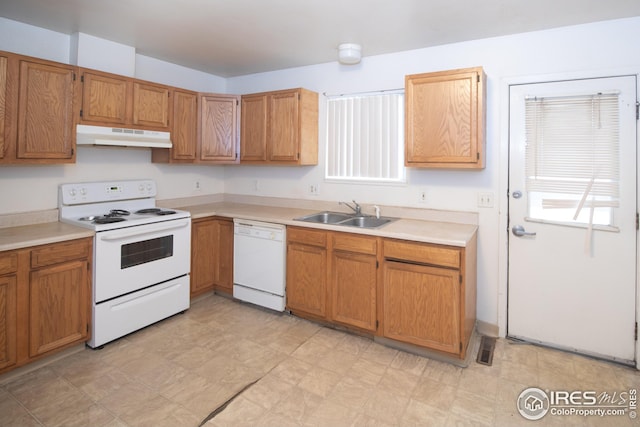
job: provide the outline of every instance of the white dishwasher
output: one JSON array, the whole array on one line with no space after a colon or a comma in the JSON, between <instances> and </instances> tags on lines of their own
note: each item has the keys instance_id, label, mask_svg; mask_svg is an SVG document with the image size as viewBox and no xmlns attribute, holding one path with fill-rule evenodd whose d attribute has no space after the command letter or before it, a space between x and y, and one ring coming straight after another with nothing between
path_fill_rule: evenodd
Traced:
<instances>
[{"instance_id":1,"label":"white dishwasher","mask_svg":"<svg viewBox=\"0 0 640 427\"><path fill-rule=\"evenodd\" d=\"M234 279L233 294L234 298L279 311L284 311L285 305L286 247L286 229L285 225L238 219L234 219Z\"/></svg>"}]
</instances>

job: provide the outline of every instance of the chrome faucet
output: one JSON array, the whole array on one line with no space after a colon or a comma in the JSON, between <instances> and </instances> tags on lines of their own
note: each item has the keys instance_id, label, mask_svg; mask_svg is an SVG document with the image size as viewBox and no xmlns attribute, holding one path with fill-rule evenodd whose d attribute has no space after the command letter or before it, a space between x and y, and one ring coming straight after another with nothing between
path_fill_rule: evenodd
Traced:
<instances>
[{"instance_id":1,"label":"chrome faucet","mask_svg":"<svg viewBox=\"0 0 640 427\"><path fill-rule=\"evenodd\" d=\"M344 205L348 207L354 211L356 216L360 216L362 215L361 210L361 206L354 200L351 201L355 204L352 207L349 203L345 202L339 202L339 205Z\"/></svg>"}]
</instances>

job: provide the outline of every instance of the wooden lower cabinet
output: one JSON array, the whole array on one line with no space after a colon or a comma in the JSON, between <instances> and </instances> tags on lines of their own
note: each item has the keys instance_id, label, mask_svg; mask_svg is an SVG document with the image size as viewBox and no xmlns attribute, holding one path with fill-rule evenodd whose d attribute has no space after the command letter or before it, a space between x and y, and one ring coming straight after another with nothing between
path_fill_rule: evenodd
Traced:
<instances>
[{"instance_id":1,"label":"wooden lower cabinet","mask_svg":"<svg viewBox=\"0 0 640 427\"><path fill-rule=\"evenodd\" d=\"M11 275L0 276L0 371L4 368L15 365L16 361L17 341L16 343L17 331L17 283L16 274Z\"/></svg>"},{"instance_id":2,"label":"wooden lower cabinet","mask_svg":"<svg viewBox=\"0 0 640 427\"><path fill-rule=\"evenodd\" d=\"M476 319L476 236L464 248L388 239L383 240L383 258L381 294L382 314L380 321L384 337L442 352L464 359Z\"/></svg>"},{"instance_id":3,"label":"wooden lower cabinet","mask_svg":"<svg viewBox=\"0 0 640 427\"><path fill-rule=\"evenodd\" d=\"M231 295L233 288L233 221L227 218L213 217L208 217L192 221L191 285L191 298L198 296L207 292L220 291Z\"/></svg>"},{"instance_id":4,"label":"wooden lower cabinet","mask_svg":"<svg viewBox=\"0 0 640 427\"><path fill-rule=\"evenodd\" d=\"M87 306L89 290L86 284L88 280L88 260L77 260L42 268L31 273L29 296L29 356L34 357L44 354L52 350L71 343L82 341L88 334L88 313Z\"/></svg>"},{"instance_id":5,"label":"wooden lower cabinet","mask_svg":"<svg viewBox=\"0 0 640 427\"><path fill-rule=\"evenodd\" d=\"M327 319L327 233L323 231L306 229L295 227L287 227L286 287L287 309L297 314L301 312L323 319Z\"/></svg>"},{"instance_id":6,"label":"wooden lower cabinet","mask_svg":"<svg viewBox=\"0 0 640 427\"><path fill-rule=\"evenodd\" d=\"M459 272L455 270L389 261L383 263L384 303L384 312L383 333L385 337L450 353L459 353L461 344L460 337L460 317L459 308L460 293Z\"/></svg>"},{"instance_id":7,"label":"wooden lower cabinet","mask_svg":"<svg viewBox=\"0 0 640 427\"><path fill-rule=\"evenodd\" d=\"M73 345L86 341L89 337L91 313L91 268L93 248L93 238L85 238L0 253L0 374L31 362Z\"/></svg>"},{"instance_id":8,"label":"wooden lower cabinet","mask_svg":"<svg viewBox=\"0 0 640 427\"><path fill-rule=\"evenodd\" d=\"M466 247L454 247L356 234L299 227L287 227L287 309L294 314L343 326L364 333L377 335L393 340L444 353L464 359L476 318L476 239L475 234Z\"/></svg>"},{"instance_id":9,"label":"wooden lower cabinet","mask_svg":"<svg viewBox=\"0 0 640 427\"><path fill-rule=\"evenodd\" d=\"M377 316L376 312L377 260L377 238L373 237L357 236L346 233L332 233L330 286L331 298L331 313L330 320L343 324L370 331L375 333Z\"/></svg>"}]
</instances>

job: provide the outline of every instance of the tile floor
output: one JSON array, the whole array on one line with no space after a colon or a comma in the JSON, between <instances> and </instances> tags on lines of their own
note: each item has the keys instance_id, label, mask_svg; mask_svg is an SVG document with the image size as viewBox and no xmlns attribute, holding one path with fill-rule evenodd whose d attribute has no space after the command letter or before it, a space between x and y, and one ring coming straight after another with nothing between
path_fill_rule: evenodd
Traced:
<instances>
[{"instance_id":1,"label":"tile floor","mask_svg":"<svg viewBox=\"0 0 640 427\"><path fill-rule=\"evenodd\" d=\"M0 426L199 426L211 412L252 382L256 381L213 418L203 424L208 427L237 426L424 426L611 425L639 425L627 416L613 417L548 416L534 423L521 417L516 408L517 397L523 389L533 386L551 390L588 390L618 392L640 386L640 374L632 369L579 356L498 339L492 367L473 363L466 369L388 348L366 339L324 327L292 316L276 314L218 296L209 296L195 302L188 311L112 343L97 351L86 349L34 371L0 384Z\"/></svg>"}]
</instances>

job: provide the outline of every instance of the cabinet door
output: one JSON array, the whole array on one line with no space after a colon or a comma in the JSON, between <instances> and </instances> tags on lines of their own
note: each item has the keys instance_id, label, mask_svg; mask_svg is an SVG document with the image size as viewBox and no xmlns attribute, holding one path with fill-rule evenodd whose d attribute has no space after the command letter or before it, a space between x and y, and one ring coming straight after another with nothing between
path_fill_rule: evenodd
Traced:
<instances>
[{"instance_id":1,"label":"cabinet door","mask_svg":"<svg viewBox=\"0 0 640 427\"><path fill-rule=\"evenodd\" d=\"M15 275L0 276L0 369L10 366L16 363L17 347L17 289L16 285L17 280Z\"/></svg>"},{"instance_id":2,"label":"cabinet door","mask_svg":"<svg viewBox=\"0 0 640 427\"><path fill-rule=\"evenodd\" d=\"M171 137L172 143L171 154L173 159L178 160L195 160L197 147L197 119L198 115L197 100L198 97L196 93L186 92L178 90L174 90L173 105L173 119L171 125Z\"/></svg>"},{"instance_id":3,"label":"cabinet door","mask_svg":"<svg viewBox=\"0 0 640 427\"><path fill-rule=\"evenodd\" d=\"M332 255L331 270L332 320L371 331L376 331L376 287L377 279L376 256L334 250Z\"/></svg>"},{"instance_id":4,"label":"cabinet door","mask_svg":"<svg viewBox=\"0 0 640 427\"><path fill-rule=\"evenodd\" d=\"M203 95L200 99L201 114L200 149L200 161L236 162L237 158L237 153L238 137L237 133L238 125L237 114L238 98L234 96L212 95Z\"/></svg>"},{"instance_id":5,"label":"cabinet door","mask_svg":"<svg viewBox=\"0 0 640 427\"><path fill-rule=\"evenodd\" d=\"M170 99L170 92L169 87L139 82L133 82L133 118L132 122L134 125L158 128L167 128L169 125Z\"/></svg>"},{"instance_id":6,"label":"cabinet door","mask_svg":"<svg viewBox=\"0 0 640 427\"><path fill-rule=\"evenodd\" d=\"M406 110L405 162L407 166L466 168L484 168L483 144L484 140L484 103L483 88L484 74L481 69L466 69L407 76L405 84Z\"/></svg>"},{"instance_id":7,"label":"cabinet door","mask_svg":"<svg viewBox=\"0 0 640 427\"><path fill-rule=\"evenodd\" d=\"M57 66L23 60L20 63L20 76L18 110L17 157L21 159L73 159L74 155L75 135L73 111L75 94L75 68L68 66Z\"/></svg>"},{"instance_id":8,"label":"cabinet door","mask_svg":"<svg viewBox=\"0 0 640 427\"><path fill-rule=\"evenodd\" d=\"M82 341L88 336L88 306L90 305L88 287L88 263L84 260L78 260L36 270L31 272L29 298L30 305L29 342L29 355L34 357L65 345Z\"/></svg>"},{"instance_id":9,"label":"cabinet door","mask_svg":"<svg viewBox=\"0 0 640 427\"><path fill-rule=\"evenodd\" d=\"M326 318L327 314L326 294L327 290L327 250L322 247L312 246L293 242L288 244L287 251L287 278L286 282L287 296L287 309L294 311L299 310L319 317Z\"/></svg>"},{"instance_id":10,"label":"cabinet door","mask_svg":"<svg viewBox=\"0 0 640 427\"><path fill-rule=\"evenodd\" d=\"M233 245L234 241L234 225L232 220L220 219L216 221L218 226L216 250L217 257L216 268L216 290L220 290L231 295L233 291L233 259L234 249Z\"/></svg>"},{"instance_id":11,"label":"cabinet door","mask_svg":"<svg viewBox=\"0 0 640 427\"><path fill-rule=\"evenodd\" d=\"M460 273L455 270L389 261L383 263L383 333L385 337L458 355L461 351L460 320Z\"/></svg>"},{"instance_id":12,"label":"cabinet door","mask_svg":"<svg viewBox=\"0 0 640 427\"><path fill-rule=\"evenodd\" d=\"M8 58L5 56L0 56L0 159L5 158L5 139L6 119L7 97L8 62Z\"/></svg>"},{"instance_id":13,"label":"cabinet door","mask_svg":"<svg viewBox=\"0 0 640 427\"><path fill-rule=\"evenodd\" d=\"M90 122L105 123L116 125L124 126L128 123L131 113L132 106L130 93L131 89L131 84L128 78L101 74L93 72L84 71L82 78L83 83L82 110L81 120Z\"/></svg>"},{"instance_id":14,"label":"cabinet door","mask_svg":"<svg viewBox=\"0 0 640 427\"><path fill-rule=\"evenodd\" d=\"M216 264L215 259L217 255L215 248L218 231L217 223L214 219L207 218L200 220L196 220L192 222L192 243L191 266L191 296L193 297L214 289L215 281L216 280L215 269Z\"/></svg>"},{"instance_id":15,"label":"cabinet door","mask_svg":"<svg viewBox=\"0 0 640 427\"><path fill-rule=\"evenodd\" d=\"M299 155L299 91L284 91L270 95L269 98L268 136L267 140L269 145L269 160L280 162L297 162Z\"/></svg>"},{"instance_id":16,"label":"cabinet door","mask_svg":"<svg viewBox=\"0 0 640 427\"><path fill-rule=\"evenodd\" d=\"M263 162L267 160L267 95L250 95L248 96L242 96L241 115L241 133L240 156L240 161L256 161Z\"/></svg>"}]
</instances>

